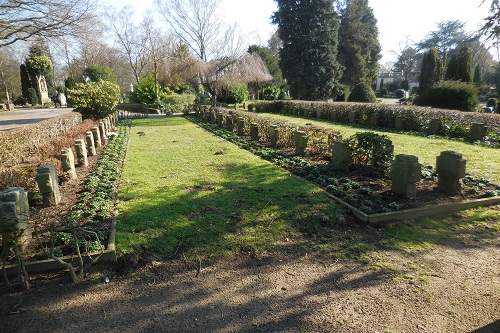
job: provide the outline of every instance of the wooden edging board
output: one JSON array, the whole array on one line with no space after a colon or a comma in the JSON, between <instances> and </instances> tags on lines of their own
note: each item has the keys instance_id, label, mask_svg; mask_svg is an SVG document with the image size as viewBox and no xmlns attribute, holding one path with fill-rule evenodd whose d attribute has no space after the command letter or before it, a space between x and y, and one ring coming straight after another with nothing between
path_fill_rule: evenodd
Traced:
<instances>
[{"instance_id":1,"label":"wooden edging board","mask_svg":"<svg viewBox=\"0 0 500 333\"><path fill-rule=\"evenodd\" d=\"M99 252L94 252L87 255L81 255L85 263L90 263L90 257L93 260L99 258L99 262L106 263L113 263L117 261L117 257L115 244L116 226L116 220L113 218L110 229L108 244L105 251ZM47 273L65 269L60 263L53 259L48 259L44 260L34 261L24 263L28 274ZM6 275L11 276L18 273L18 265L16 264L5 266ZM73 263L74 265L78 264L78 256L75 255L71 256L60 257L64 261Z\"/></svg>"}]
</instances>

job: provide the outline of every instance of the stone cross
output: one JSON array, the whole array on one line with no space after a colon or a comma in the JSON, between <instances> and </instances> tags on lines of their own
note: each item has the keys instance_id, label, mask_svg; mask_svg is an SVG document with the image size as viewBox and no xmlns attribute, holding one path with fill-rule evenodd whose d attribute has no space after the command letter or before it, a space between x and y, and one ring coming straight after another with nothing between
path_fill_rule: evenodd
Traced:
<instances>
[{"instance_id":1,"label":"stone cross","mask_svg":"<svg viewBox=\"0 0 500 333\"><path fill-rule=\"evenodd\" d=\"M397 194L409 199L416 199L416 186L421 177L421 166L418 160L418 157L410 155L397 155L395 159L392 163L391 169L392 191Z\"/></svg>"},{"instance_id":2,"label":"stone cross","mask_svg":"<svg viewBox=\"0 0 500 333\"><path fill-rule=\"evenodd\" d=\"M58 205L61 200L61 196L59 188L59 183L56 171L53 165L48 164L40 166L37 170L37 174L36 179L40 192L42 195L43 203L44 207L48 207Z\"/></svg>"},{"instance_id":3,"label":"stone cross","mask_svg":"<svg viewBox=\"0 0 500 333\"><path fill-rule=\"evenodd\" d=\"M275 148L278 146L279 134L279 129L278 125L271 125L269 128L269 139L271 147Z\"/></svg>"},{"instance_id":4,"label":"stone cross","mask_svg":"<svg viewBox=\"0 0 500 333\"><path fill-rule=\"evenodd\" d=\"M96 154L96 149L95 145L94 138L92 131L87 131L86 134L85 141L86 139L86 145L88 149L88 151L87 151L89 156L95 156Z\"/></svg>"},{"instance_id":5,"label":"stone cross","mask_svg":"<svg viewBox=\"0 0 500 333\"><path fill-rule=\"evenodd\" d=\"M438 176L438 190L443 193L451 195L455 195L460 193L462 189L461 179L465 177L466 173L466 161L461 154L453 151L446 151L441 153L437 158L436 168Z\"/></svg>"},{"instance_id":6,"label":"stone cross","mask_svg":"<svg viewBox=\"0 0 500 333\"><path fill-rule=\"evenodd\" d=\"M303 131L297 130L294 133L295 154L299 156L304 156L307 147L308 139L307 133Z\"/></svg>"},{"instance_id":7,"label":"stone cross","mask_svg":"<svg viewBox=\"0 0 500 333\"><path fill-rule=\"evenodd\" d=\"M333 143L331 148L332 152L332 156L331 165L334 170L344 171L349 169L353 162L352 152L348 144L343 142L338 141Z\"/></svg>"},{"instance_id":8,"label":"stone cross","mask_svg":"<svg viewBox=\"0 0 500 333\"><path fill-rule=\"evenodd\" d=\"M94 143L96 148L102 147L102 142L101 140L99 127L93 127L91 130L91 131L93 135Z\"/></svg>"},{"instance_id":9,"label":"stone cross","mask_svg":"<svg viewBox=\"0 0 500 333\"><path fill-rule=\"evenodd\" d=\"M88 160L86 144L84 139L78 139L76 140L75 141L75 147L78 164L79 167L88 167Z\"/></svg>"},{"instance_id":10,"label":"stone cross","mask_svg":"<svg viewBox=\"0 0 500 333\"><path fill-rule=\"evenodd\" d=\"M251 140L256 141L260 140L259 139L259 128L257 123L253 122L250 125L250 132Z\"/></svg>"},{"instance_id":11,"label":"stone cross","mask_svg":"<svg viewBox=\"0 0 500 333\"><path fill-rule=\"evenodd\" d=\"M75 163L73 151L69 148L62 150L60 158L61 158L61 162L63 171L69 175L70 179L76 179L77 177L75 166Z\"/></svg>"}]
</instances>

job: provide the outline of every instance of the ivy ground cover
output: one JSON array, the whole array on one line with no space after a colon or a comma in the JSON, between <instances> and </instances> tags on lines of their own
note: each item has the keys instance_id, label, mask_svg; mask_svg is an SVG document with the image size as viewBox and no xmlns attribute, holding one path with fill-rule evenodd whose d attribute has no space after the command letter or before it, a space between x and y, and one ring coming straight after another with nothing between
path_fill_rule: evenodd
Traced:
<instances>
[{"instance_id":1,"label":"ivy ground cover","mask_svg":"<svg viewBox=\"0 0 500 333\"><path fill-rule=\"evenodd\" d=\"M453 150L463 154L467 162L467 172L475 176L483 177L495 183L500 183L500 150L459 141L440 138L421 137L416 135L371 130L360 127L342 125L322 120L314 120L297 117L264 113L260 115L277 119L283 120L300 125L310 124L333 129L340 132L344 137L348 137L358 132L368 131L386 135L392 140L395 148L395 155L400 154L406 154L418 156L421 163L427 166L435 166L436 158L442 151Z\"/></svg>"},{"instance_id":2,"label":"ivy ground cover","mask_svg":"<svg viewBox=\"0 0 500 333\"><path fill-rule=\"evenodd\" d=\"M339 213L336 206L319 187L300 179L244 150L207 132L184 118L166 118L133 121L128 151L123 173L118 205L119 213L117 235L117 248L124 253L153 253L157 256L166 257L184 256L194 258L203 258L241 252L252 253L303 242L312 235L322 234L325 229L330 230L337 222Z\"/></svg>"}]
</instances>

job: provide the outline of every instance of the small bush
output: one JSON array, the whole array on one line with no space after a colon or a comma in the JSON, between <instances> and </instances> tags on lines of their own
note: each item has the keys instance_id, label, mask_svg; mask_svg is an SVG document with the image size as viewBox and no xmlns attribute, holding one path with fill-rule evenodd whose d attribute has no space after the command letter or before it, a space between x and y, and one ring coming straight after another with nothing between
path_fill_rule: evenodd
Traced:
<instances>
[{"instance_id":1,"label":"small bush","mask_svg":"<svg viewBox=\"0 0 500 333\"><path fill-rule=\"evenodd\" d=\"M388 171L394 154L394 147L391 140L387 136L369 132L364 132L360 133L357 133L348 139L347 141L353 153L353 163L358 166L371 168L378 173L383 174Z\"/></svg>"},{"instance_id":2,"label":"small bush","mask_svg":"<svg viewBox=\"0 0 500 333\"><path fill-rule=\"evenodd\" d=\"M363 82L355 86L349 96L348 101L353 102L364 102L371 103L376 102L376 96L373 90L369 84Z\"/></svg>"},{"instance_id":3,"label":"small bush","mask_svg":"<svg viewBox=\"0 0 500 333\"><path fill-rule=\"evenodd\" d=\"M228 84L223 87L221 96L221 100L223 103L234 104L240 104L248 100L249 94L248 87L244 84Z\"/></svg>"},{"instance_id":4,"label":"small bush","mask_svg":"<svg viewBox=\"0 0 500 333\"><path fill-rule=\"evenodd\" d=\"M106 66L100 65L91 65L84 69L83 74L85 76L89 78L91 82L105 81L116 82L116 77L112 69Z\"/></svg>"},{"instance_id":5,"label":"small bush","mask_svg":"<svg viewBox=\"0 0 500 333\"><path fill-rule=\"evenodd\" d=\"M478 94L477 90L474 85L457 81L442 81L431 88L426 90L417 100L417 104L448 109L453 109L465 111L475 111L479 103Z\"/></svg>"},{"instance_id":6,"label":"small bush","mask_svg":"<svg viewBox=\"0 0 500 333\"><path fill-rule=\"evenodd\" d=\"M138 83L134 86L134 91L130 93L129 98L131 103L137 103L149 105L154 105L157 101L155 91L155 79L153 74L149 74L140 79Z\"/></svg>"},{"instance_id":7,"label":"small bush","mask_svg":"<svg viewBox=\"0 0 500 333\"><path fill-rule=\"evenodd\" d=\"M275 85L268 85L262 89L261 96L262 100L278 100L282 94L282 90L279 86Z\"/></svg>"},{"instance_id":8,"label":"small bush","mask_svg":"<svg viewBox=\"0 0 500 333\"><path fill-rule=\"evenodd\" d=\"M28 103L32 105L37 105L39 104L39 100L38 95L35 88L29 88L28 91Z\"/></svg>"},{"instance_id":9,"label":"small bush","mask_svg":"<svg viewBox=\"0 0 500 333\"><path fill-rule=\"evenodd\" d=\"M119 101L120 97L120 88L114 83L106 81L101 81L97 82L93 82L86 84L77 84L74 89L68 90L70 104L74 107L76 111L81 113L84 118L96 118L101 119L114 112L115 108Z\"/></svg>"}]
</instances>

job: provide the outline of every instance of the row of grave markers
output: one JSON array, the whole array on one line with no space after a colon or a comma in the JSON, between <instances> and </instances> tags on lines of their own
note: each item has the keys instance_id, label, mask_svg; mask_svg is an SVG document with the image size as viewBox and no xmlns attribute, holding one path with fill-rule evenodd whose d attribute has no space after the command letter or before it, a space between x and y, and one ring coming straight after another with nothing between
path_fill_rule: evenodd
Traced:
<instances>
[{"instance_id":1,"label":"row of grave markers","mask_svg":"<svg viewBox=\"0 0 500 333\"><path fill-rule=\"evenodd\" d=\"M409 199L416 199L417 185L421 178L421 166L417 156L401 154L395 157L390 169L392 191L397 194ZM466 161L461 154L453 151L444 151L436 159L436 169L438 176L438 191L448 195L456 195L460 193L462 189L462 184L460 180L466 176ZM237 115L231 112L227 113L217 110L200 110L199 116L206 121L214 123L223 128L229 131L235 131L239 136L244 136L245 118ZM332 140L331 147L332 156L331 165L333 169L340 170L347 170L352 164L352 156L348 145L344 142ZM293 134L295 150L295 154L304 157L309 139L306 132L297 129ZM280 129L278 125L269 125L268 132L269 142L273 149L277 147ZM258 124L253 121L250 125L250 139L253 141L259 141L260 137Z\"/></svg>"},{"instance_id":2,"label":"row of grave markers","mask_svg":"<svg viewBox=\"0 0 500 333\"><path fill-rule=\"evenodd\" d=\"M19 236L21 245L31 238L31 228L29 224L29 212L28 193L24 188L14 187L10 187L0 192L0 229L3 244L10 244L10 238ZM106 144L109 138L116 136L114 132L118 119L115 115L111 115L99 121L98 125L87 132L84 139L79 139L75 140L76 161L76 166L84 168L88 167L88 156L96 156L99 148ZM62 199L59 187L59 180L54 165L50 164L40 166L37 170L36 181L43 200L43 206L48 207L58 205ZM63 171L67 174L70 179L77 179L77 174L75 164L75 157L71 148L62 149L60 156Z\"/></svg>"}]
</instances>

